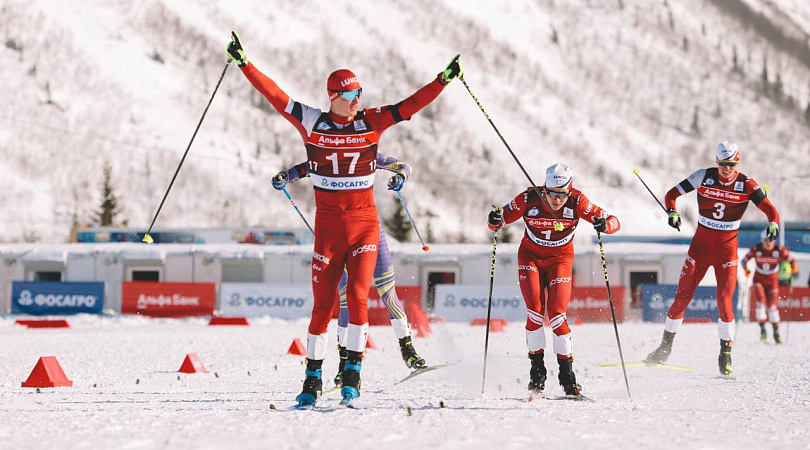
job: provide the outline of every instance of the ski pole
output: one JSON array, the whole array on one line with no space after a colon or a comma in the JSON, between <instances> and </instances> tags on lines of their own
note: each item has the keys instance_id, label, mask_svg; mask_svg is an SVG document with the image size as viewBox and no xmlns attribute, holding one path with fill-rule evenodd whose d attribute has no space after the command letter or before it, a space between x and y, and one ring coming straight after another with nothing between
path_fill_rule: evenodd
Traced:
<instances>
[{"instance_id":1,"label":"ski pole","mask_svg":"<svg viewBox=\"0 0 810 450\"><path fill-rule=\"evenodd\" d=\"M486 327L486 331L484 355L483 373L482 382L482 395L485 391L485 385L487 362L488 344L490 329L491 313L493 290L494 278L496 263L497 233L497 229L493 231L493 246L491 268L490 274L489 293ZM500 209L493 205L497 213Z\"/></svg>"},{"instance_id":2,"label":"ski pole","mask_svg":"<svg viewBox=\"0 0 810 450\"><path fill-rule=\"evenodd\" d=\"M555 222L554 227L555 231L562 231L564 227L557 217L555 213L544 196L542 196L540 191L522 164L498 129L478 99L472 91L462 76L459 77L459 78L477 105L510 153L530 183L530 185L536 194L546 207L553 217Z\"/></svg>"},{"instance_id":3,"label":"ski pole","mask_svg":"<svg viewBox=\"0 0 810 450\"><path fill-rule=\"evenodd\" d=\"M172 178L170 183L164 195L147 231L142 240L148 244L153 243L153 239L150 234L151 231L168 195L189 151L192 144L210 106L218 89L231 62L230 58L224 68L212 94L208 102L196 127L189 143Z\"/></svg>"},{"instance_id":4,"label":"ski pole","mask_svg":"<svg viewBox=\"0 0 810 450\"><path fill-rule=\"evenodd\" d=\"M628 397L632 398L630 393L629 382L627 377L625 363L619 336L615 313L609 282L607 266L604 250L602 242L601 233L597 230L597 235L605 281L607 289L613 324L616 338L626 386Z\"/></svg>"},{"instance_id":5,"label":"ski pole","mask_svg":"<svg viewBox=\"0 0 810 450\"><path fill-rule=\"evenodd\" d=\"M426 252L429 250L429 246L427 246L421 236L410 212L406 204L402 195L399 191L396 191L400 201L414 229L422 245L422 250Z\"/></svg>"},{"instance_id":6,"label":"ski pole","mask_svg":"<svg viewBox=\"0 0 810 450\"><path fill-rule=\"evenodd\" d=\"M640 177L638 168L633 168L633 172L638 178L650 194L657 202L661 207L663 211L667 214L669 214L669 213L665 207L657 197L651 190L641 177ZM680 227L678 226L677 228L679 232L680 231Z\"/></svg>"},{"instance_id":7,"label":"ski pole","mask_svg":"<svg viewBox=\"0 0 810 450\"><path fill-rule=\"evenodd\" d=\"M292 205L295 209L300 217L311 232L314 235L315 234L313 229L310 225L307 220L302 213L297 205L294 201L289 193L286 188L286 187L282 188L282 189L284 193L287 197Z\"/></svg>"},{"instance_id":8,"label":"ski pole","mask_svg":"<svg viewBox=\"0 0 810 450\"><path fill-rule=\"evenodd\" d=\"M791 273L791 277L789 283L788 307L786 316L787 320L787 323L785 327L785 337L784 342L787 343L789 334L789 330L791 319L791 314L793 299L793 277Z\"/></svg>"}]
</instances>

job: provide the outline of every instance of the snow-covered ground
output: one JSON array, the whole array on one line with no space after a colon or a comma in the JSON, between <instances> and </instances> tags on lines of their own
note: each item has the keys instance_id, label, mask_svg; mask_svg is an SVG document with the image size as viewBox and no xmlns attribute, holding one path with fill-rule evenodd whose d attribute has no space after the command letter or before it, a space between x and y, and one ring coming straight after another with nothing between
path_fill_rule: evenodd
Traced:
<instances>
[{"instance_id":1,"label":"snow-covered ground","mask_svg":"<svg viewBox=\"0 0 810 450\"><path fill-rule=\"evenodd\" d=\"M632 400L627 395L621 369L599 369L595 364L619 361L612 324L574 325L577 378L595 402L525 401L528 369L522 324L512 322L505 332L491 334L485 396L481 394L484 329L463 324L434 324L432 337L415 339L417 350L431 363L459 362L399 385L393 384L407 374L390 327L372 327L370 333L378 349L368 351L363 370L362 410L290 411L303 380L303 358L284 354L294 337L304 338L306 321L254 320L250 327L209 327L204 319L167 320L132 317L84 317L71 317L72 330L34 330L15 325L13 316L0 319L0 448L318 448L521 448L808 448L810 436L807 425L810 408L810 364L807 347L810 324L790 324L788 342L780 347L761 344L756 324L740 324L734 350L735 381L720 379L717 367L718 340L715 324L685 324L677 337L671 363L695 367L691 372L641 368L628 369ZM36 390L20 387L40 356L56 355L74 387ZM638 361L658 344L663 325L628 323L619 327L627 361ZM175 372L188 352L197 352L211 373L188 375ZM551 369L546 394L555 397L563 392L556 382L556 363L550 355L546 360ZM325 363L325 378L333 377L338 357L330 352ZM322 400L326 406L339 402L333 395Z\"/></svg>"}]
</instances>

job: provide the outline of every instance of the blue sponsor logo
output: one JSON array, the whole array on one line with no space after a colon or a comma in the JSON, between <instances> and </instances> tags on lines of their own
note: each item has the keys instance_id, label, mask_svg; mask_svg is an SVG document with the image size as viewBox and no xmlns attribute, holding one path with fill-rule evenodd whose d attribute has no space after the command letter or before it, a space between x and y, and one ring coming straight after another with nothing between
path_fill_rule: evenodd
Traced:
<instances>
[{"instance_id":1,"label":"blue sponsor logo","mask_svg":"<svg viewBox=\"0 0 810 450\"><path fill-rule=\"evenodd\" d=\"M489 298L463 297L457 300L453 294L449 294L445 297L444 306L449 308L453 308L457 306L463 308L488 308ZM518 308L524 305L523 304L522 300L517 298L493 298L492 303L492 309L503 308Z\"/></svg>"},{"instance_id":2,"label":"blue sponsor logo","mask_svg":"<svg viewBox=\"0 0 810 450\"><path fill-rule=\"evenodd\" d=\"M677 291L677 285L665 285L643 284L639 286L642 292L643 308L643 321L648 322L664 322L667 312L674 302ZM716 286L699 286L696 291L684 314L684 319L709 319L717 323L719 317L716 296ZM733 309L737 314L738 308L738 290L735 291L732 297Z\"/></svg>"},{"instance_id":3,"label":"blue sponsor logo","mask_svg":"<svg viewBox=\"0 0 810 450\"><path fill-rule=\"evenodd\" d=\"M20 282L14 281L12 285L12 313L18 313L36 315L61 315L82 313L101 314L103 309L104 297L104 283L100 282Z\"/></svg>"},{"instance_id":4,"label":"blue sponsor logo","mask_svg":"<svg viewBox=\"0 0 810 450\"><path fill-rule=\"evenodd\" d=\"M304 308L306 301L306 299L302 297L285 297L268 295L270 296L246 296L242 297L239 293L233 293L228 303L232 306L237 307L241 306L267 308Z\"/></svg>"}]
</instances>

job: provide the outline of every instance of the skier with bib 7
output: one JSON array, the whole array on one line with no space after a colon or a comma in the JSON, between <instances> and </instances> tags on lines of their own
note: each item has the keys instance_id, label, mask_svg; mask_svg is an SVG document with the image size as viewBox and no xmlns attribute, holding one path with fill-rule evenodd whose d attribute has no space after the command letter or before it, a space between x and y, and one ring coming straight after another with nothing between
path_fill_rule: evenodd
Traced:
<instances>
[{"instance_id":1,"label":"skier with bib 7","mask_svg":"<svg viewBox=\"0 0 810 450\"><path fill-rule=\"evenodd\" d=\"M538 197L533 188L528 188L499 210L489 212L488 226L492 231L522 218L525 225L525 233L518 250L518 263L519 285L527 308L526 339L531 367L528 389L537 392L544 390L547 373L544 363L544 352L546 344L544 320L547 316L553 332L553 346L559 367L558 379L566 395L579 397L581 388L577 382L573 369L573 348L571 332L565 317L572 290L574 249L573 237L580 219L588 220L600 233L613 234L620 229L619 220L591 202L581 191L572 187L573 170L565 164L554 164L546 170L545 185L539 188L546 201ZM555 231L555 216L559 218L563 228Z\"/></svg>"}]
</instances>

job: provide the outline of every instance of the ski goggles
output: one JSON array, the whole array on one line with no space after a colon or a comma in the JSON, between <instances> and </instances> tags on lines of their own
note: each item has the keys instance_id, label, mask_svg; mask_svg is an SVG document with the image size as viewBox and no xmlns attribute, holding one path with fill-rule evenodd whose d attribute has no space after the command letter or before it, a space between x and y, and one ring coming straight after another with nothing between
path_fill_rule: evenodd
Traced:
<instances>
[{"instance_id":1,"label":"ski goggles","mask_svg":"<svg viewBox=\"0 0 810 450\"><path fill-rule=\"evenodd\" d=\"M735 167L740 162L738 161L723 160L721 161L717 161L718 166L729 167Z\"/></svg>"},{"instance_id":2,"label":"ski goggles","mask_svg":"<svg viewBox=\"0 0 810 450\"><path fill-rule=\"evenodd\" d=\"M352 101L357 97L361 96L362 92L362 88L348 91L330 91L333 93L329 96L333 99L337 98L338 95L347 101Z\"/></svg>"},{"instance_id":3,"label":"ski goggles","mask_svg":"<svg viewBox=\"0 0 810 450\"><path fill-rule=\"evenodd\" d=\"M549 197L560 200L569 197L570 193L570 191L564 192L552 191L545 187L545 191Z\"/></svg>"}]
</instances>

